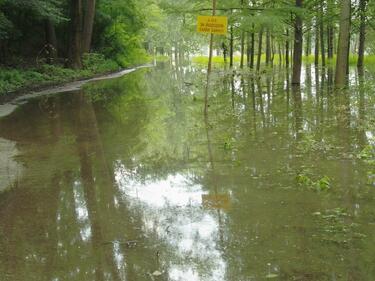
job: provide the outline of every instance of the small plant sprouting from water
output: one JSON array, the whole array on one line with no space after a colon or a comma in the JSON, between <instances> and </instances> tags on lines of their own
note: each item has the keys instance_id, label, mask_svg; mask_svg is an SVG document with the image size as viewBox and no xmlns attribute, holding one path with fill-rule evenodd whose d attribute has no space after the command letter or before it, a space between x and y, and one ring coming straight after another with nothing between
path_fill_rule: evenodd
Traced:
<instances>
[{"instance_id":1,"label":"small plant sprouting from water","mask_svg":"<svg viewBox=\"0 0 375 281\"><path fill-rule=\"evenodd\" d=\"M326 175L321 178L317 180L314 180L309 176L305 173L299 173L296 178L297 182L299 185L315 191L327 191L331 189L331 179L327 176Z\"/></svg>"}]
</instances>

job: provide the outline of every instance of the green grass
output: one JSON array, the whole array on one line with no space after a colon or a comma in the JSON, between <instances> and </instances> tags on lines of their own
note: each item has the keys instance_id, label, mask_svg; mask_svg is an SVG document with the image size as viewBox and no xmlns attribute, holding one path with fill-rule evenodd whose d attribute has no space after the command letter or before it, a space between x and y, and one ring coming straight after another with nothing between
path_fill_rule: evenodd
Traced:
<instances>
[{"instance_id":1,"label":"green grass","mask_svg":"<svg viewBox=\"0 0 375 281\"><path fill-rule=\"evenodd\" d=\"M197 56L192 59L193 63L204 65L208 64L208 57L206 56ZM369 55L365 57L365 65L366 65L370 66L375 64L375 55ZM312 56L303 56L303 60L305 63L309 63L313 64L315 61L315 57L311 55ZM219 56L214 56L213 59L213 63L216 64L224 64L224 60L222 56L218 57ZM353 66L357 64L358 56L356 55L350 55L349 60L350 65L354 65ZM327 64L335 65L336 61L336 57L335 57L331 60L327 60ZM280 59L278 54L276 54L274 58L274 64L278 64ZM235 64L240 62L240 56L236 56L235 55L234 60ZM263 64L265 61L265 54L262 54L261 61ZM244 58L245 64L246 62L246 55ZM319 57L319 61L321 62L321 57ZM226 62L229 63L229 57ZM256 61L257 57L255 57Z\"/></svg>"},{"instance_id":2,"label":"green grass","mask_svg":"<svg viewBox=\"0 0 375 281\"><path fill-rule=\"evenodd\" d=\"M112 72L119 70L119 65L115 62L111 60L106 60L101 54L91 54L89 55L85 55L83 59L83 69L79 70L75 70L56 65L49 65L45 64L35 67L27 69L9 68L0 68L0 95L19 90L23 88L27 88L57 84L91 77L99 74Z\"/></svg>"},{"instance_id":3,"label":"green grass","mask_svg":"<svg viewBox=\"0 0 375 281\"><path fill-rule=\"evenodd\" d=\"M365 65L369 65L369 66L375 63L375 55L368 55L367 57L366 55L364 61ZM351 66L355 66L357 63L358 59L358 55L354 55L352 53L349 57L349 63ZM315 61L315 56L312 55L307 57L305 56L303 57L303 61L306 63L311 63L312 65ZM327 63L331 65L335 65L336 63L336 56L333 57L335 58L328 60L327 58ZM321 55L319 58L319 62L321 62Z\"/></svg>"}]
</instances>

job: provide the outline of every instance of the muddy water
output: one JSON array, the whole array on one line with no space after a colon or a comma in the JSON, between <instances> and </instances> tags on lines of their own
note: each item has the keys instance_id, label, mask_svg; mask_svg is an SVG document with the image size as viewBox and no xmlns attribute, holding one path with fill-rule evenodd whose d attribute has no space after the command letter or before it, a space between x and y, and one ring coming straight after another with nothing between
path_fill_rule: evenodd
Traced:
<instances>
[{"instance_id":1,"label":"muddy water","mask_svg":"<svg viewBox=\"0 0 375 281\"><path fill-rule=\"evenodd\" d=\"M253 77L222 72L216 73L211 86L209 115L206 120L202 116L204 72L189 66L176 69L165 66L152 69L141 69L118 79L94 82L77 91L32 99L0 121L0 281L127 280L241 281L250 280L375 280L375 270L374 101L374 87L371 73L361 80L352 69L350 90L336 93L331 88L332 72L306 67L304 71L304 86L300 89L293 89L286 80L287 74L277 70L259 80Z\"/></svg>"}]
</instances>

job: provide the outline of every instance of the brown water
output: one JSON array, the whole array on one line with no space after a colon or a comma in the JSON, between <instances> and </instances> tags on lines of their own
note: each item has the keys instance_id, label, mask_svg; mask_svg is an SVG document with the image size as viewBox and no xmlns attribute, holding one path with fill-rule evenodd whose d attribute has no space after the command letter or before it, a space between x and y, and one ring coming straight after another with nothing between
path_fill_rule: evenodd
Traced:
<instances>
[{"instance_id":1,"label":"brown water","mask_svg":"<svg viewBox=\"0 0 375 281\"><path fill-rule=\"evenodd\" d=\"M249 77L220 72L216 74L212 85L208 121L202 116L204 72L192 67L180 67L177 71L165 66L152 69L141 69L122 78L89 84L81 91L31 99L0 122L0 281L122 280L244 281L253 280L375 280L375 253L374 116L374 78L369 72L363 82L352 69L350 90L335 93L329 85L332 80L332 72L322 73L309 66L304 69L304 84L301 90L291 88L286 80L287 74L277 70L259 80Z\"/></svg>"}]
</instances>

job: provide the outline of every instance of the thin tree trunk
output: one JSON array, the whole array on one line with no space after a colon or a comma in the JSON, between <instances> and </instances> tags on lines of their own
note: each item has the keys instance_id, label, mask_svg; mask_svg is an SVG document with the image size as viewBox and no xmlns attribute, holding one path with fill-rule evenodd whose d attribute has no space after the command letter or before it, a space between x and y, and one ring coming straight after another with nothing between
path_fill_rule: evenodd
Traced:
<instances>
[{"instance_id":1,"label":"thin tree trunk","mask_svg":"<svg viewBox=\"0 0 375 281\"><path fill-rule=\"evenodd\" d=\"M233 44L234 46L234 38L233 29L233 25L231 25L230 28L230 67L233 67L233 61L234 49L232 48L234 48Z\"/></svg>"},{"instance_id":2,"label":"thin tree trunk","mask_svg":"<svg viewBox=\"0 0 375 281\"><path fill-rule=\"evenodd\" d=\"M286 68L289 68L290 62L289 52L290 52L289 34L289 31L287 28L286 33L286 37L287 37L285 45L285 58Z\"/></svg>"},{"instance_id":3,"label":"thin tree trunk","mask_svg":"<svg viewBox=\"0 0 375 281\"><path fill-rule=\"evenodd\" d=\"M245 48L245 33L243 30L241 33L241 55L240 64L240 68L243 68L244 64L244 60Z\"/></svg>"},{"instance_id":4,"label":"thin tree trunk","mask_svg":"<svg viewBox=\"0 0 375 281\"><path fill-rule=\"evenodd\" d=\"M309 23L307 27L308 30L306 36L306 43L305 56L308 57L311 55L311 24Z\"/></svg>"},{"instance_id":5,"label":"thin tree trunk","mask_svg":"<svg viewBox=\"0 0 375 281\"><path fill-rule=\"evenodd\" d=\"M48 53L47 63L51 64L52 63L57 60L57 40L55 30L55 28L52 21L50 19L46 19L45 22L45 30L46 42L46 46Z\"/></svg>"},{"instance_id":6,"label":"thin tree trunk","mask_svg":"<svg viewBox=\"0 0 375 281\"><path fill-rule=\"evenodd\" d=\"M360 29L359 39L358 58L357 67L362 69L364 65L365 42L366 38L366 5L367 0L360 0Z\"/></svg>"},{"instance_id":7,"label":"thin tree trunk","mask_svg":"<svg viewBox=\"0 0 375 281\"><path fill-rule=\"evenodd\" d=\"M77 69L82 68L81 49L82 51L82 25L83 13L82 0L70 0L71 16L71 27L69 55L69 64L72 68Z\"/></svg>"},{"instance_id":8,"label":"thin tree trunk","mask_svg":"<svg viewBox=\"0 0 375 281\"><path fill-rule=\"evenodd\" d=\"M250 65L251 49L251 41L250 34L248 33L246 33L246 61L248 68Z\"/></svg>"},{"instance_id":9,"label":"thin tree trunk","mask_svg":"<svg viewBox=\"0 0 375 281\"><path fill-rule=\"evenodd\" d=\"M259 36L258 49L257 66L256 70L259 72L261 63L262 49L263 33L263 28L261 28L259 32Z\"/></svg>"},{"instance_id":10,"label":"thin tree trunk","mask_svg":"<svg viewBox=\"0 0 375 281\"><path fill-rule=\"evenodd\" d=\"M270 33L269 29L267 29L266 34L266 66L269 66L269 64L271 60L271 40Z\"/></svg>"},{"instance_id":11,"label":"thin tree trunk","mask_svg":"<svg viewBox=\"0 0 375 281\"><path fill-rule=\"evenodd\" d=\"M302 18L300 15L296 15L295 20L295 31L294 48L293 63L293 67L292 84L296 85L300 85L301 75L302 62L303 44L303 25ZM303 4L303 0L296 0L296 7L298 8L302 8Z\"/></svg>"},{"instance_id":12,"label":"thin tree trunk","mask_svg":"<svg viewBox=\"0 0 375 281\"><path fill-rule=\"evenodd\" d=\"M86 6L84 19L83 32L83 50L82 48L83 53L87 53L90 52L92 39L93 29L94 24L95 12L96 0L86 0Z\"/></svg>"},{"instance_id":13,"label":"thin tree trunk","mask_svg":"<svg viewBox=\"0 0 375 281\"><path fill-rule=\"evenodd\" d=\"M314 60L315 66L318 66L319 64L319 55L320 51L319 44L319 28L318 23L316 18L315 25L315 45L314 56Z\"/></svg>"},{"instance_id":14,"label":"thin tree trunk","mask_svg":"<svg viewBox=\"0 0 375 281\"><path fill-rule=\"evenodd\" d=\"M254 30L251 34L251 52L250 56L251 54L250 61L250 68L252 69L254 68L255 54L255 35Z\"/></svg>"},{"instance_id":15,"label":"thin tree trunk","mask_svg":"<svg viewBox=\"0 0 375 281\"><path fill-rule=\"evenodd\" d=\"M349 52L350 42L350 33L351 19L350 21L351 13L351 0L342 0L341 6L340 25L338 48L336 68L335 79L335 87L345 87L347 83L348 79L347 75L348 63Z\"/></svg>"},{"instance_id":16,"label":"thin tree trunk","mask_svg":"<svg viewBox=\"0 0 375 281\"><path fill-rule=\"evenodd\" d=\"M320 36L321 52L321 56L322 66L325 67L326 65L326 57L325 48L324 31L324 22L323 22L325 17L324 14L324 9L323 4L324 6L324 1L321 1L320 6Z\"/></svg>"}]
</instances>

